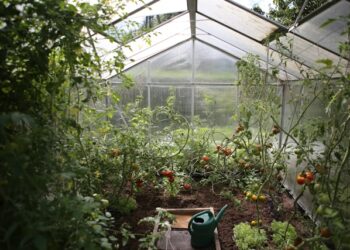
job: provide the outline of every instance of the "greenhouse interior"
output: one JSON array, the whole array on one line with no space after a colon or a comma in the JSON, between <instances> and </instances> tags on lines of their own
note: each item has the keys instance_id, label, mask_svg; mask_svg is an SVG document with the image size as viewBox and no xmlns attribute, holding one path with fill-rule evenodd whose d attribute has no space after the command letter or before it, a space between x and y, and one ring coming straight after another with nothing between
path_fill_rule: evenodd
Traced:
<instances>
[{"instance_id":1,"label":"greenhouse interior","mask_svg":"<svg viewBox=\"0 0 350 250\"><path fill-rule=\"evenodd\" d=\"M0 5L0 249L161 249L166 250L219 249L344 250L350 249L350 0L125 0L61 0L51 1L29 0L3 0Z\"/></svg>"}]
</instances>

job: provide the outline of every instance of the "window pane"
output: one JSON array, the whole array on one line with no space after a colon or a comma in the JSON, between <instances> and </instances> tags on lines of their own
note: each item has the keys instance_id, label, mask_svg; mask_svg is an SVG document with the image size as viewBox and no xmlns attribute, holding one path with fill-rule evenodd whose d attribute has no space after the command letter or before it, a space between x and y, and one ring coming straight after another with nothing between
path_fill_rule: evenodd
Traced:
<instances>
[{"instance_id":1,"label":"window pane","mask_svg":"<svg viewBox=\"0 0 350 250\"><path fill-rule=\"evenodd\" d=\"M151 82L154 83L164 82L171 83L179 82L184 83L190 83L192 75L191 66L192 62L191 57L192 49L192 42L187 42L164 52L151 59L150 62Z\"/></svg>"},{"instance_id":2,"label":"window pane","mask_svg":"<svg viewBox=\"0 0 350 250\"><path fill-rule=\"evenodd\" d=\"M236 65L237 59L234 59L233 57L226 54L203 43L196 41L195 46L195 82L203 83L207 82L214 83L233 83L236 78L237 70Z\"/></svg>"},{"instance_id":3,"label":"window pane","mask_svg":"<svg viewBox=\"0 0 350 250\"><path fill-rule=\"evenodd\" d=\"M214 86L195 87L195 115L207 122L208 127L209 126L221 127L223 131L232 133L233 128L233 122L232 117L234 108L237 104L237 86L230 86L224 87Z\"/></svg>"},{"instance_id":4,"label":"window pane","mask_svg":"<svg viewBox=\"0 0 350 250\"><path fill-rule=\"evenodd\" d=\"M265 20L260 17L253 14L246 10L236 6L228 1L222 0L198 0L198 11L236 30L242 32L255 39L259 41L264 39L273 32L278 29L278 26Z\"/></svg>"},{"instance_id":5,"label":"window pane","mask_svg":"<svg viewBox=\"0 0 350 250\"><path fill-rule=\"evenodd\" d=\"M346 42L348 39L346 35L341 35L342 32L346 31L347 27L347 22L345 18L340 18L337 17L345 17L350 15L350 1L340 1L333 5L319 14L297 27L293 32L300 34L305 37L316 43L329 49L335 52L339 52L339 42ZM337 18L338 19L328 25L321 27L325 22L333 18Z\"/></svg>"}]
</instances>

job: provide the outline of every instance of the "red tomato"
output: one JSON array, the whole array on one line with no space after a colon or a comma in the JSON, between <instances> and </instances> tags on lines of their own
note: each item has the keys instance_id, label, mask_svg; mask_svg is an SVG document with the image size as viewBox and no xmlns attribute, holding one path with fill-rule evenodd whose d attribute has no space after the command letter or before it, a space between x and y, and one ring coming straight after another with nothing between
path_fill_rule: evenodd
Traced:
<instances>
[{"instance_id":1,"label":"red tomato","mask_svg":"<svg viewBox=\"0 0 350 250\"><path fill-rule=\"evenodd\" d=\"M314 175L311 171L307 171L305 174L305 178L306 178L308 182L312 182L314 179Z\"/></svg>"},{"instance_id":2,"label":"red tomato","mask_svg":"<svg viewBox=\"0 0 350 250\"><path fill-rule=\"evenodd\" d=\"M163 170L162 172L161 170L161 175L165 177L168 177L173 176L174 172L170 170Z\"/></svg>"},{"instance_id":3,"label":"red tomato","mask_svg":"<svg viewBox=\"0 0 350 250\"><path fill-rule=\"evenodd\" d=\"M190 190L191 188L191 184L187 183L186 182L183 186L185 190Z\"/></svg>"},{"instance_id":4,"label":"red tomato","mask_svg":"<svg viewBox=\"0 0 350 250\"><path fill-rule=\"evenodd\" d=\"M257 195L253 194L251 197L252 201L257 201L258 198Z\"/></svg>"},{"instance_id":5,"label":"red tomato","mask_svg":"<svg viewBox=\"0 0 350 250\"><path fill-rule=\"evenodd\" d=\"M203 161L208 162L210 160L209 156L205 155L202 157L202 159Z\"/></svg>"},{"instance_id":6,"label":"red tomato","mask_svg":"<svg viewBox=\"0 0 350 250\"><path fill-rule=\"evenodd\" d=\"M168 179L170 183L173 183L175 178L173 175L169 175L171 176L168 176Z\"/></svg>"},{"instance_id":7,"label":"red tomato","mask_svg":"<svg viewBox=\"0 0 350 250\"><path fill-rule=\"evenodd\" d=\"M139 189L140 188L143 186L143 181L141 179L137 179L136 181L136 185Z\"/></svg>"},{"instance_id":8,"label":"red tomato","mask_svg":"<svg viewBox=\"0 0 350 250\"><path fill-rule=\"evenodd\" d=\"M305 177L300 174L299 173L296 180L299 185L301 185L305 184Z\"/></svg>"}]
</instances>

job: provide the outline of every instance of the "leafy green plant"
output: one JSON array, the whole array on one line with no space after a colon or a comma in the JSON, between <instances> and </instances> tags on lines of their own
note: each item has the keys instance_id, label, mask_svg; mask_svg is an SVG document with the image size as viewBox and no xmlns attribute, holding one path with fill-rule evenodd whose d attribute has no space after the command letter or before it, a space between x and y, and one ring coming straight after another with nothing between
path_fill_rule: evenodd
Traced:
<instances>
[{"instance_id":1,"label":"leafy green plant","mask_svg":"<svg viewBox=\"0 0 350 250\"><path fill-rule=\"evenodd\" d=\"M295 230L294 226L286 222L282 222L273 220L271 224L272 235L272 239L276 246L280 248L281 249L285 248L294 244L295 239L297 238L297 234Z\"/></svg>"},{"instance_id":2,"label":"leafy green plant","mask_svg":"<svg viewBox=\"0 0 350 250\"><path fill-rule=\"evenodd\" d=\"M112 124L105 119L111 117L111 109L99 111L101 101L108 95L108 83L101 81L101 71L105 70L113 63L117 72L121 72L123 57L120 53L113 62L102 63L97 53L85 48L94 46L94 37L89 34L103 34L113 41L106 33L111 13L122 15L122 13L114 13L107 0L93 4L74 1L68 2L64 0L38 2L32 1L17 0L1 2L0 63L0 76L1 80L0 95L0 228L1 234L0 249L110 249L116 247L115 240L111 234L113 219L107 208L109 195L101 193L110 187L109 176L119 176L119 164L113 164L115 159L108 159L106 152L109 141L102 132L111 131ZM109 95L117 103L116 93ZM115 184L119 186L123 182L118 179ZM121 2L120 9L125 5Z\"/></svg>"},{"instance_id":3,"label":"leafy green plant","mask_svg":"<svg viewBox=\"0 0 350 250\"><path fill-rule=\"evenodd\" d=\"M224 197L226 199L230 200L235 206L240 207L241 205L241 201L235 197L235 195L229 190L223 190L220 192L220 196Z\"/></svg>"},{"instance_id":4,"label":"leafy green plant","mask_svg":"<svg viewBox=\"0 0 350 250\"><path fill-rule=\"evenodd\" d=\"M144 235L143 237L139 239L140 244L139 246L142 250L142 248L149 249L157 249L156 244L155 244L157 239L158 239L163 235L170 232L171 230L171 223L174 221L175 217L174 215L161 208L157 208L157 215L153 217L147 217L140 220L139 223L147 223L157 227L157 232L153 232L153 231L149 234Z\"/></svg>"},{"instance_id":5,"label":"leafy green plant","mask_svg":"<svg viewBox=\"0 0 350 250\"><path fill-rule=\"evenodd\" d=\"M122 246L125 247L129 241L131 239L135 239L135 233L134 235L131 231L131 226L129 224L125 223L123 223L120 227L119 231L121 236Z\"/></svg>"},{"instance_id":6,"label":"leafy green plant","mask_svg":"<svg viewBox=\"0 0 350 250\"><path fill-rule=\"evenodd\" d=\"M122 214L128 214L138 208L136 200L132 197L131 196L125 197L126 196L121 196L117 198L119 199L117 201L116 199L116 204L111 204Z\"/></svg>"},{"instance_id":7,"label":"leafy green plant","mask_svg":"<svg viewBox=\"0 0 350 250\"><path fill-rule=\"evenodd\" d=\"M256 227L252 227L247 223L243 223L243 222L239 224L234 226L233 231L233 237L238 249L242 250L257 249L264 249L264 244L266 244L267 240L266 232L264 229L260 229Z\"/></svg>"}]
</instances>

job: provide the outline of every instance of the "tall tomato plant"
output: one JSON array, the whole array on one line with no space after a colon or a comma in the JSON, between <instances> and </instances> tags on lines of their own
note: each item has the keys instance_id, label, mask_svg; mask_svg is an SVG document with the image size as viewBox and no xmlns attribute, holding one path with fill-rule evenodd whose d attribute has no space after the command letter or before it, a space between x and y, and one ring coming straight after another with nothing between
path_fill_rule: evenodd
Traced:
<instances>
[{"instance_id":1,"label":"tall tomato plant","mask_svg":"<svg viewBox=\"0 0 350 250\"><path fill-rule=\"evenodd\" d=\"M88 248L92 249L111 248L116 245L114 238L109 236L109 226L114 220L106 210L106 201L96 194L91 170L94 163L89 160L80 139L84 126L79 122L80 114L84 109L82 103L94 100L101 85L100 74L101 63L98 55L87 51L85 46L91 46L88 35L82 30L89 30L93 33L105 33L111 10L106 1L93 5L81 2L74 4L64 0L49 1L16 0L4 1L0 3L0 122L0 228L1 234L0 249L33 249ZM122 54L116 60L115 65L121 65Z\"/></svg>"}]
</instances>

